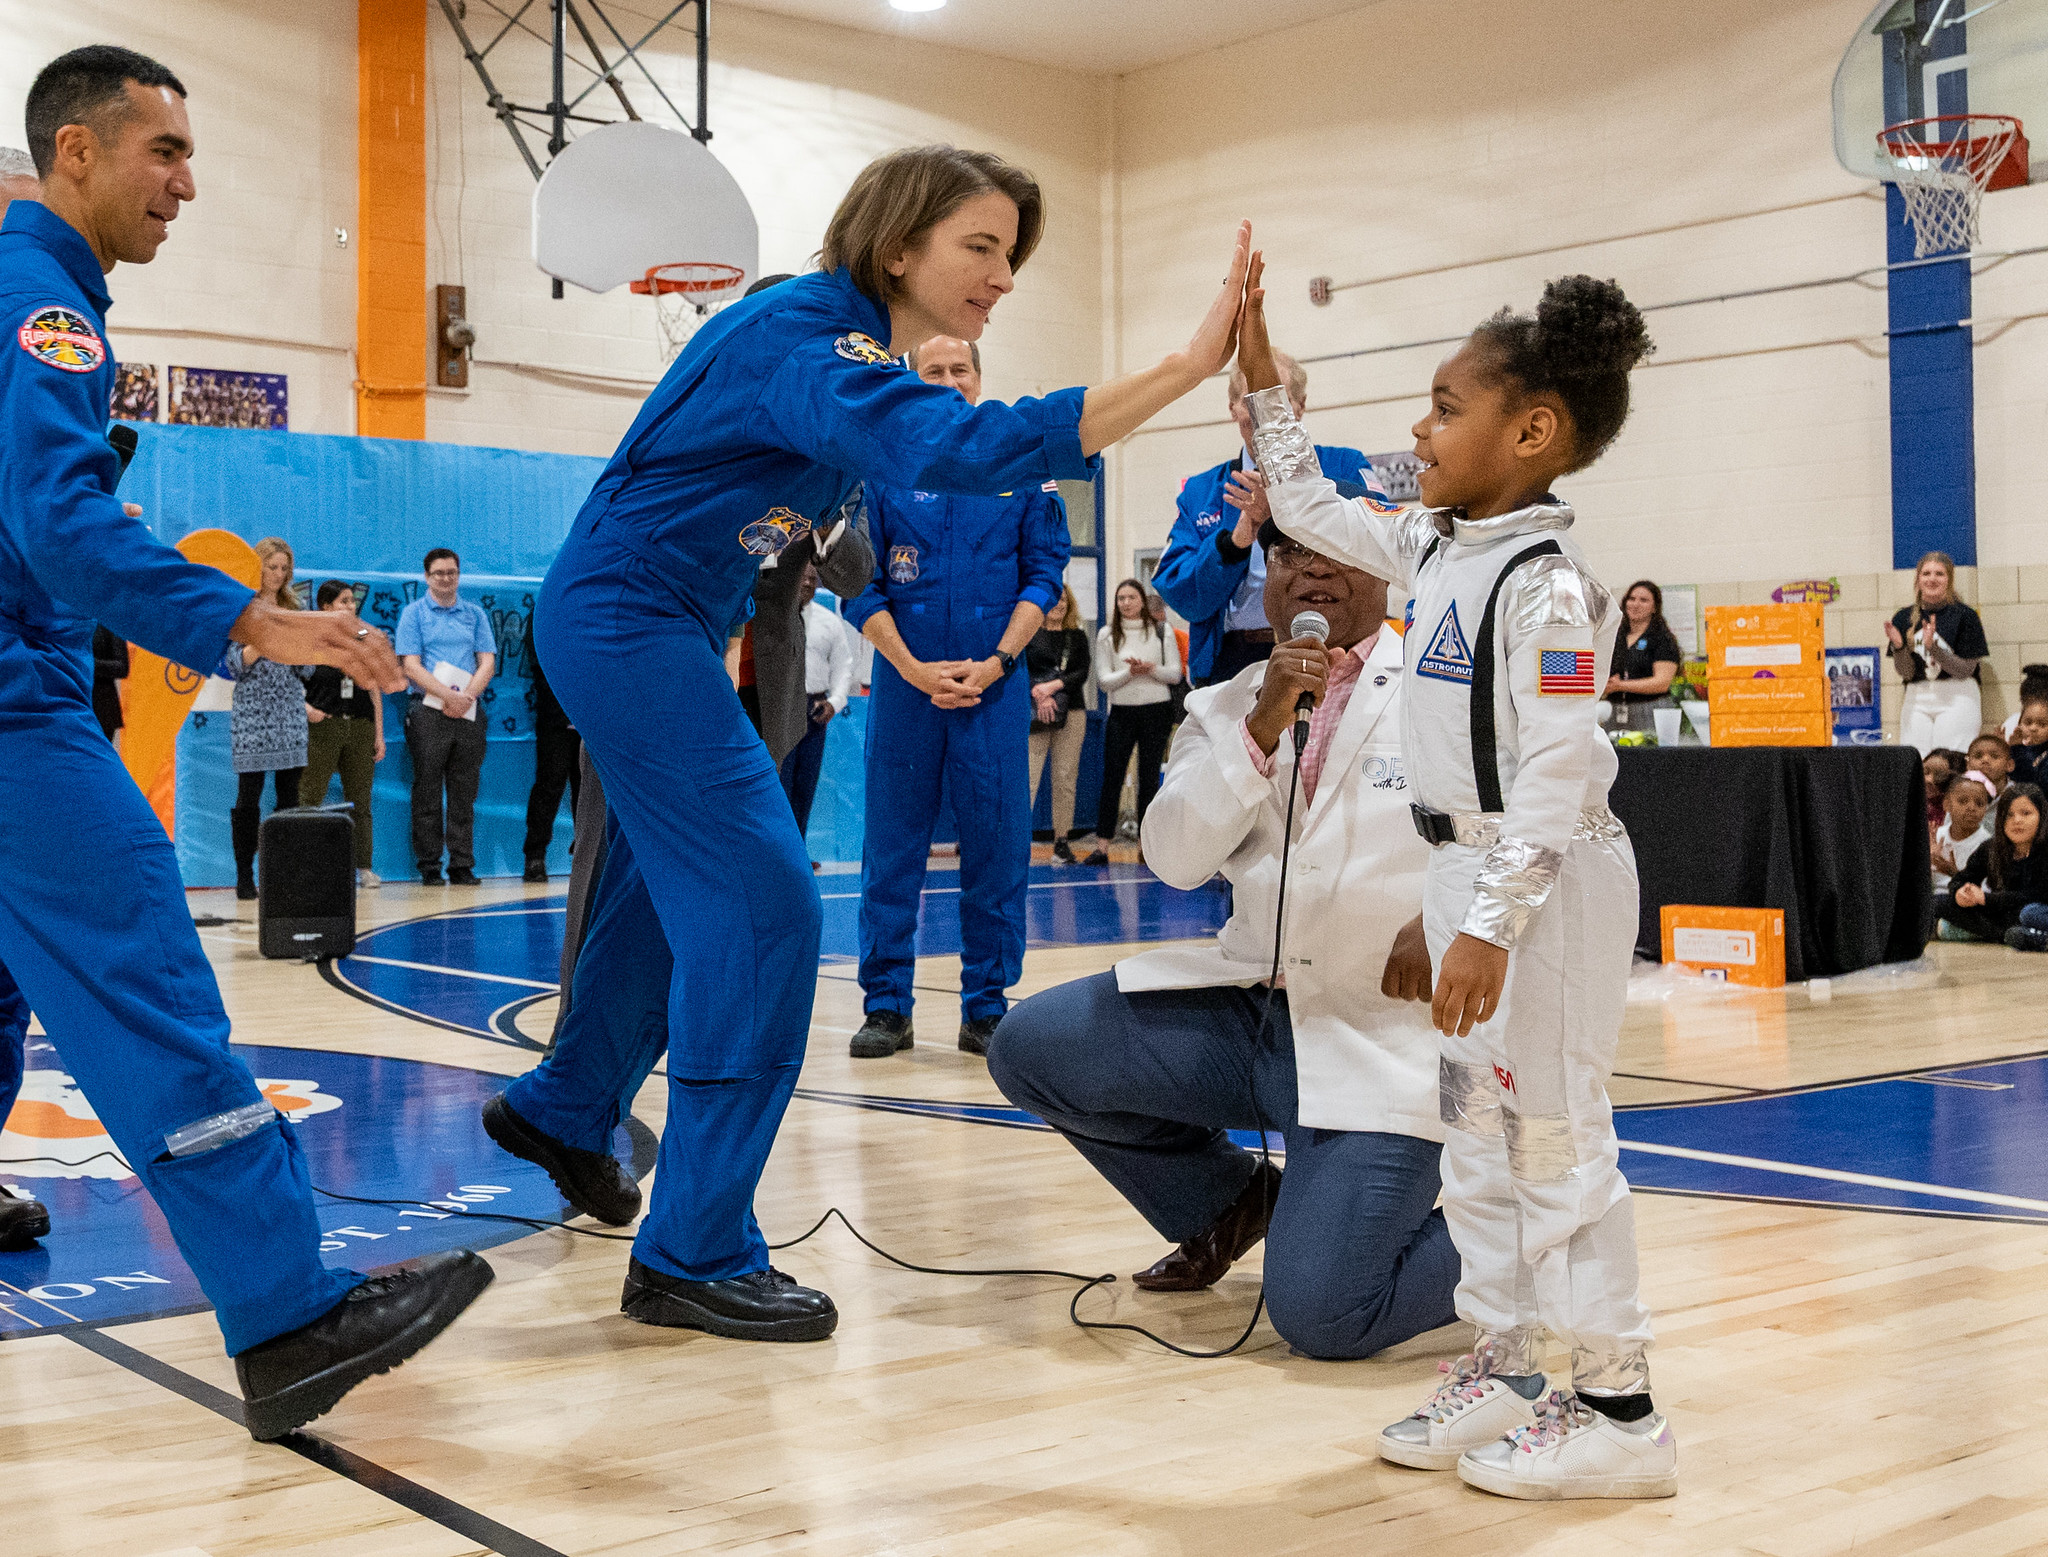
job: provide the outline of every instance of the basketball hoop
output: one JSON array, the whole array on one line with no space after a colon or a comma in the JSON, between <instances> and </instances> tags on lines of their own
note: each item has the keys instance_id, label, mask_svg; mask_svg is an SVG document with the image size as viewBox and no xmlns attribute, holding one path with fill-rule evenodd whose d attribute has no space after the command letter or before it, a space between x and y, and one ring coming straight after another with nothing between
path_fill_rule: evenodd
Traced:
<instances>
[{"instance_id":1,"label":"basketball hoop","mask_svg":"<svg viewBox=\"0 0 2048 1557\"><path fill-rule=\"evenodd\" d=\"M662 360L671 362L708 315L732 300L746 275L739 266L714 262L678 262L649 267L643 279L629 282L631 292L654 297Z\"/></svg>"},{"instance_id":2,"label":"basketball hoop","mask_svg":"<svg viewBox=\"0 0 2048 1557\"><path fill-rule=\"evenodd\" d=\"M1967 114L1924 117L1888 126L1877 134L1881 160L1899 189L1915 235L1915 258L1969 250L1977 244L1980 200L1987 190L2024 185L2028 180L2028 148L2021 121L2009 115Z\"/></svg>"}]
</instances>

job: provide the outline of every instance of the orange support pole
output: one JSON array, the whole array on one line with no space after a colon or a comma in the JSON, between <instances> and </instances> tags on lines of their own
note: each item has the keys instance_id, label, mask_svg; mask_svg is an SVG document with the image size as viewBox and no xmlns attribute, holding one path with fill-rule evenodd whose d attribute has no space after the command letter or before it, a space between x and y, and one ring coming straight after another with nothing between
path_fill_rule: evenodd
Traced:
<instances>
[{"instance_id":1,"label":"orange support pole","mask_svg":"<svg viewBox=\"0 0 2048 1557\"><path fill-rule=\"evenodd\" d=\"M358 0L359 138L358 201L357 430L363 436L424 439L429 307L426 272L426 167L425 163L426 5L423 0Z\"/></svg>"}]
</instances>

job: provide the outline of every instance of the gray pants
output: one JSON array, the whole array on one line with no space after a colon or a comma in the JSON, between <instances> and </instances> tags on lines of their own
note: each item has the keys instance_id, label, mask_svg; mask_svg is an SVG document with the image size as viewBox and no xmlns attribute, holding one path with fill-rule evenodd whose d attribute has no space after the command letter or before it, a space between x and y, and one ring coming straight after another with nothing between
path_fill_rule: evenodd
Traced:
<instances>
[{"instance_id":1,"label":"gray pants","mask_svg":"<svg viewBox=\"0 0 2048 1557\"><path fill-rule=\"evenodd\" d=\"M580 749L581 782L574 821L574 850L567 900L564 946L560 967L560 991L557 1017L549 1042L558 1040L569 1013L575 967L588 927L590 909L607 852L607 807L602 785L587 747Z\"/></svg>"},{"instance_id":2,"label":"gray pants","mask_svg":"<svg viewBox=\"0 0 2048 1557\"><path fill-rule=\"evenodd\" d=\"M486 735L482 720L452 719L414 697L407 711L405 726L407 745L412 757L411 831L413 854L422 870L438 870L443 850L445 789L445 841L450 869L473 869L473 813L486 748Z\"/></svg>"}]
</instances>

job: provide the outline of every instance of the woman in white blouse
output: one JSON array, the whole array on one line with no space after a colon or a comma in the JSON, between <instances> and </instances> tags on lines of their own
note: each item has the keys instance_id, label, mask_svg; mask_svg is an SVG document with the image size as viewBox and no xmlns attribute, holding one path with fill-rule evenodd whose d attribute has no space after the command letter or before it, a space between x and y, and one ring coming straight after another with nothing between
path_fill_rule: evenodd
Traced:
<instances>
[{"instance_id":1,"label":"woman in white blouse","mask_svg":"<svg viewBox=\"0 0 2048 1557\"><path fill-rule=\"evenodd\" d=\"M1140 823L1156 792L1173 725L1172 687L1183 674L1174 633L1149 615L1145 587L1134 577L1118 584L1111 621L1098 632L1095 653L1096 680L1111 702L1105 734L1103 779L1098 808L1097 837L1105 843L1115 837L1119 818L1123 778L1134 748L1138 756L1137 803ZM1107 851L1099 846L1085 863L1107 864Z\"/></svg>"}]
</instances>

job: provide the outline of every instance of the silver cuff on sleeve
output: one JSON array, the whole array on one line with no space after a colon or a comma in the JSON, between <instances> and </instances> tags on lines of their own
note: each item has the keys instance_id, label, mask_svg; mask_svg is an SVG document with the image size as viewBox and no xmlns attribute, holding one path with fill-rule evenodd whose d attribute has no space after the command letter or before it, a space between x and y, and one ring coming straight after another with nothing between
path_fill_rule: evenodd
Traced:
<instances>
[{"instance_id":1,"label":"silver cuff on sleeve","mask_svg":"<svg viewBox=\"0 0 2048 1557\"><path fill-rule=\"evenodd\" d=\"M1255 451L1259 469L1268 483L1274 485L1321 476L1321 469L1312 440L1301 423L1283 385L1246 394L1245 400L1254 426Z\"/></svg>"},{"instance_id":2,"label":"silver cuff on sleeve","mask_svg":"<svg viewBox=\"0 0 2048 1557\"><path fill-rule=\"evenodd\" d=\"M1577 1392L1609 1397L1633 1395L1647 1392L1649 1385L1646 1352L1642 1345L1612 1350L1595 1350L1575 1346L1572 1359L1574 1387Z\"/></svg>"},{"instance_id":3,"label":"silver cuff on sleeve","mask_svg":"<svg viewBox=\"0 0 2048 1557\"><path fill-rule=\"evenodd\" d=\"M1511 950L1554 888L1564 860L1563 853L1511 837L1502 837L1492 846L1477 875L1475 896L1460 926L1460 932Z\"/></svg>"},{"instance_id":4,"label":"silver cuff on sleeve","mask_svg":"<svg viewBox=\"0 0 2048 1557\"><path fill-rule=\"evenodd\" d=\"M1528 1184L1562 1183L1578 1177L1576 1145L1569 1117L1562 1115L1523 1115L1507 1109L1503 1115L1510 1174L1513 1179Z\"/></svg>"},{"instance_id":5,"label":"silver cuff on sleeve","mask_svg":"<svg viewBox=\"0 0 2048 1557\"><path fill-rule=\"evenodd\" d=\"M1472 1355L1486 1375L1520 1377L1542 1373L1548 1333L1540 1325L1493 1332L1477 1330Z\"/></svg>"},{"instance_id":6,"label":"silver cuff on sleeve","mask_svg":"<svg viewBox=\"0 0 2048 1557\"><path fill-rule=\"evenodd\" d=\"M1491 1066L1456 1062L1440 1057L1440 1120L1445 1126L1480 1136L1500 1136L1503 1130L1499 1085Z\"/></svg>"}]
</instances>

